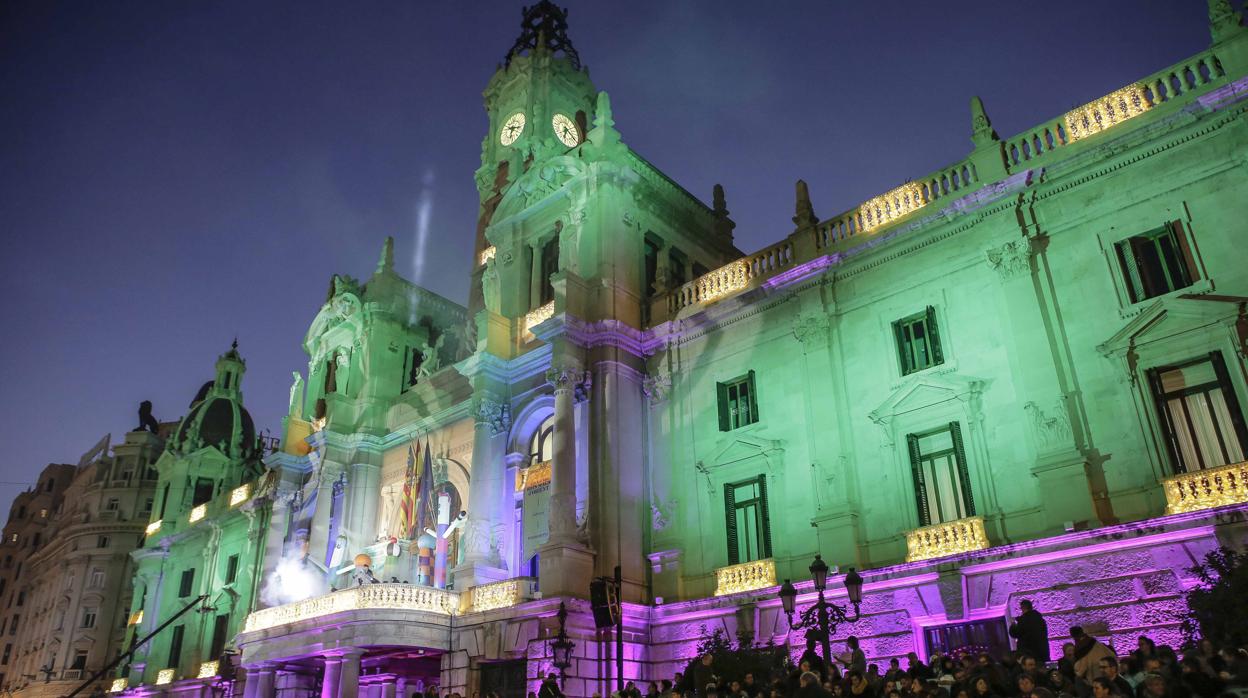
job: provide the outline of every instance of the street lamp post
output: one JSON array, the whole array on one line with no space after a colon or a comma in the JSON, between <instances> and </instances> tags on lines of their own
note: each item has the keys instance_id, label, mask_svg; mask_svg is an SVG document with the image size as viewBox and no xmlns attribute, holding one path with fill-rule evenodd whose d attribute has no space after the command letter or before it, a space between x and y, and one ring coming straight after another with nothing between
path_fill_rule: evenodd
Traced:
<instances>
[{"instance_id":1,"label":"street lamp post","mask_svg":"<svg viewBox=\"0 0 1248 698\"><path fill-rule=\"evenodd\" d=\"M551 641L551 647L553 658L553 665L560 670L560 682L561 688L566 681L566 669L571 666L573 653L575 645L566 634L566 624L567 612L565 603L561 601L557 616L559 623L559 630L555 639Z\"/></svg>"},{"instance_id":2,"label":"street lamp post","mask_svg":"<svg viewBox=\"0 0 1248 698\"><path fill-rule=\"evenodd\" d=\"M825 599L824 593L827 587L827 577L830 567L817 555L809 568L818 598L816 603L801 612L799 620L795 623L793 619L797 592L790 580L786 579L780 590L779 595L791 629L808 629L819 637L825 666L832 667L832 657L830 647L830 638L839 624L855 622L859 619L863 579L852 567L843 579L854 613L851 618L845 608Z\"/></svg>"}]
</instances>

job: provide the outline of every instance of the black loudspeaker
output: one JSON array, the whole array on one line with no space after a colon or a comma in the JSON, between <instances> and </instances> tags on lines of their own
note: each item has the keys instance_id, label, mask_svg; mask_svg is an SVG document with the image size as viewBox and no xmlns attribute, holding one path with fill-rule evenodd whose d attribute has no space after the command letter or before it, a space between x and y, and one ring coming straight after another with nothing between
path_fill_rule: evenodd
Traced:
<instances>
[{"instance_id":1,"label":"black loudspeaker","mask_svg":"<svg viewBox=\"0 0 1248 698\"><path fill-rule=\"evenodd\" d=\"M619 604L615 587L612 581L604 578L597 578L590 582L590 599L596 627L600 628L613 627L619 621Z\"/></svg>"}]
</instances>

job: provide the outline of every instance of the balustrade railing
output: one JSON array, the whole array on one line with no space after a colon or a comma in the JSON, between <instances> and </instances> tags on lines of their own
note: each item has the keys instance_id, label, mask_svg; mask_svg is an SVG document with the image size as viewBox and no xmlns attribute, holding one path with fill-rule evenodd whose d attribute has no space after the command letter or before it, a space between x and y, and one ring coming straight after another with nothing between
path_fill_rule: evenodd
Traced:
<instances>
[{"instance_id":1,"label":"balustrade railing","mask_svg":"<svg viewBox=\"0 0 1248 698\"><path fill-rule=\"evenodd\" d=\"M1023 167L1032 167L1033 161L1082 139L1095 135L1168 102L1185 101L1226 83L1226 72L1215 54L1209 49L1001 142L1001 156L1007 172ZM840 242L873 233L943 198L963 196L983 184L971 156L961 161L904 184L819 223L814 230L814 249L821 254ZM691 305L712 302L747 288L751 281L774 273L780 269L810 260L796 258L792 235L782 242L716 269L668 293L667 308L670 316Z\"/></svg>"},{"instance_id":2,"label":"balustrade railing","mask_svg":"<svg viewBox=\"0 0 1248 698\"><path fill-rule=\"evenodd\" d=\"M720 596L765 588L776 585L776 570L774 560L770 559L764 559L715 569L716 583L715 595Z\"/></svg>"},{"instance_id":3,"label":"balustrade railing","mask_svg":"<svg viewBox=\"0 0 1248 698\"><path fill-rule=\"evenodd\" d=\"M532 596L535 580L529 577L519 577L473 587L469 593L469 609L473 612L480 612L510 607L519 604Z\"/></svg>"},{"instance_id":4,"label":"balustrade railing","mask_svg":"<svg viewBox=\"0 0 1248 698\"><path fill-rule=\"evenodd\" d=\"M367 609L378 609L420 611L448 615L458 607L458 596L452 592L418 585L385 583L358 586L279 606L258 610L247 616L243 632L253 632L343 612Z\"/></svg>"},{"instance_id":5,"label":"balustrade railing","mask_svg":"<svg viewBox=\"0 0 1248 698\"><path fill-rule=\"evenodd\" d=\"M983 549L990 547L981 517L974 516L915 529L906 533L908 554L907 561L911 562L936 558Z\"/></svg>"},{"instance_id":6,"label":"balustrade railing","mask_svg":"<svg viewBox=\"0 0 1248 698\"><path fill-rule=\"evenodd\" d=\"M1167 503L1167 513L1171 514L1195 511L1233 504L1248 502L1248 461L1181 474L1162 481Z\"/></svg>"}]
</instances>

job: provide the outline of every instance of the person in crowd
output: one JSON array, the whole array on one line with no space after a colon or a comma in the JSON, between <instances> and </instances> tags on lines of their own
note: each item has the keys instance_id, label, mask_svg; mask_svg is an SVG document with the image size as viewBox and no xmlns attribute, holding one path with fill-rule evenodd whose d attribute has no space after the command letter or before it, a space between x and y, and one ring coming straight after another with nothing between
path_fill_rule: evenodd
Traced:
<instances>
[{"instance_id":1,"label":"person in crowd","mask_svg":"<svg viewBox=\"0 0 1248 698\"><path fill-rule=\"evenodd\" d=\"M1077 698L1078 693L1073 681L1059 670L1053 669L1047 673L1048 683L1047 687L1054 693L1055 698ZM1125 694L1124 698L1132 698L1134 694Z\"/></svg>"},{"instance_id":2,"label":"person in crowd","mask_svg":"<svg viewBox=\"0 0 1248 698\"><path fill-rule=\"evenodd\" d=\"M1023 672L1018 675L1016 683L1016 691L1014 695L1020 698L1029 698L1036 687L1035 679L1030 673Z\"/></svg>"},{"instance_id":3,"label":"person in crowd","mask_svg":"<svg viewBox=\"0 0 1248 698\"><path fill-rule=\"evenodd\" d=\"M1031 601L1023 598L1019 603L1020 614L1014 619L1008 631L1011 637L1015 638L1018 650L1036 658L1041 663L1047 663L1049 659L1049 653L1047 623L1041 614L1034 607Z\"/></svg>"},{"instance_id":4,"label":"person in crowd","mask_svg":"<svg viewBox=\"0 0 1248 698\"><path fill-rule=\"evenodd\" d=\"M847 670L857 671L861 674L865 675L866 669L866 659L865 654L860 647L859 641L857 637L852 635L846 638L846 652L842 653L838 658Z\"/></svg>"},{"instance_id":5,"label":"person in crowd","mask_svg":"<svg viewBox=\"0 0 1248 698\"><path fill-rule=\"evenodd\" d=\"M1075 663L1075 647L1074 643L1068 642L1062 645L1062 655L1058 660L1058 669L1073 682L1076 680Z\"/></svg>"},{"instance_id":6,"label":"person in crowd","mask_svg":"<svg viewBox=\"0 0 1248 698\"><path fill-rule=\"evenodd\" d=\"M1127 696L1133 696L1143 679L1143 672L1142 665L1133 655L1122 658L1119 662L1119 676L1125 680L1130 686L1133 691Z\"/></svg>"},{"instance_id":7,"label":"person in crowd","mask_svg":"<svg viewBox=\"0 0 1248 698\"><path fill-rule=\"evenodd\" d=\"M971 698L998 698L997 693L993 690L992 685L987 677L982 674L976 676L972 684L971 693Z\"/></svg>"},{"instance_id":8,"label":"person in crowd","mask_svg":"<svg viewBox=\"0 0 1248 698\"><path fill-rule=\"evenodd\" d=\"M1094 637L1085 633L1081 626L1072 626L1070 630L1070 635L1075 646L1075 673L1077 677L1089 682L1101 675L1100 660L1106 657L1114 657L1113 651Z\"/></svg>"},{"instance_id":9,"label":"person in crowd","mask_svg":"<svg viewBox=\"0 0 1248 698\"><path fill-rule=\"evenodd\" d=\"M921 662L916 653L911 652L907 654L907 670L912 678L917 679L921 682L934 677L929 667Z\"/></svg>"},{"instance_id":10,"label":"person in crowd","mask_svg":"<svg viewBox=\"0 0 1248 698\"><path fill-rule=\"evenodd\" d=\"M1194 698L1215 698L1223 691L1223 682L1210 671L1206 671L1196 653L1185 656L1180 663L1180 683Z\"/></svg>"},{"instance_id":11,"label":"person in crowd","mask_svg":"<svg viewBox=\"0 0 1248 698\"><path fill-rule=\"evenodd\" d=\"M546 677L542 680L538 693L538 698L562 698L563 695L558 683L557 676L553 673L548 673Z\"/></svg>"},{"instance_id":12,"label":"person in crowd","mask_svg":"<svg viewBox=\"0 0 1248 698\"><path fill-rule=\"evenodd\" d=\"M894 657L889 659L889 667L884 676L885 680L896 683L904 673L900 666L900 662L898 658Z\"/></svg>"},{"instance_id":13,"label":"person in crowd","mask_svg":"<svg viewBox=\"0 0 1248 698\"><path fill-rule=\"evenodd\" d=\"M1155 642L1147 636L1141 636L1137 638L1137 649L1132 653L1139 661L1143 662L1146 658L1154 656L1157 654Z\"/></svg>"},{"instance_id":14,"label":"person in crowd","mask_svg":"<svg viewBox=\"0 0 1248 698\"><path fill-rule=\"evenodd\" d=\"M796 698L828 698L828 694L821 685L819 675L811 671L803 671L799 677L799 687L796 693Z\"/></svg>"},{"instance_id":15,"label":"person in crowd","mask_svg":"<svg viewBox=\"0 0 1248 698\"><path fill-rule=\"evenodd\" d=\"M693 685L698 693L705 694L708 686L712 686L718 683L718 677L713 667L713 656L709 652L704 654L693 668L692 672Z\"/></svg>"},{"instance_id":16,"label":"person in crowd","mask_svg":"<svg viewBox=\"0 0 1248 698\"><path fill-rule=\"evenodd\" d=\"M864 673L852 668L846 674L849 685L848 691L848 695L854 698L875 698L875 694L864 674Z\"/></svg>"},{"instance_id":17,"label":"person in crowd","mask_svg":"<svg viewBox=\"0 0 1248 698\"><path fill-rule=\"evenodd\" d=\"M1117 658L1111 655L1099 659L1099 672L1102 678L1109 682L1113 693L1129 698L1134 695L1134 688L1125 678L1119 675L1119 664Z\"/></svg>"}]
</instances>

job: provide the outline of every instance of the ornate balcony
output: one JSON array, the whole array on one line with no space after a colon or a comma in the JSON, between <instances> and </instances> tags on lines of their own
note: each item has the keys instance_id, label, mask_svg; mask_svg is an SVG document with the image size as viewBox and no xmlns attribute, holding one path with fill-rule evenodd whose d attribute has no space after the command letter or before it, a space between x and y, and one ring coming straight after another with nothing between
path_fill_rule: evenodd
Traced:
<instances>
[{"instance_id":1,"label":"ornate balcony","mask_svg":"<svg viewBox=\"0 0 1248 698\"><path fill-rule=\"evenodd\" d=\"M715 569L716 583L715 596L720 596L776 586L776 572L774 560L770 559L764 559Z\"/></svg>"},{"instance_id":2,"label":"ornate balcony","mask_svg":"<svg viewBox=\"0 0 1248 698\"><path fill-rule=\"evenodd\" d=\"M906 532L908 553L907 558L908 562L925 560L984 549L989 546L982 517L975 516L928 526Z\"/></svg>"},{"instance_id":3,"label":"ornate balcony","mask_svg":"<svg viewBox=\"0 0 1248 698\"><path fill-rule=\"evenodd\" d=\"M368 609L423 611L447 616L458 607L458 597L454 593L429 587L406 584L391 584L387 583L353 587L289 604L259 610L249 615L244 624L244 632L254 632L339 613Z\"/></svg>"},{"instance_id":4,"label":"ornate balcony","mask_svg":"<svg viewBox=\"0 0 1248 698\"><path fill-rule=\"evenodd\" d=\"M531 335L533 328L545 321L553 317L555 312L554 302L551 301L527 313L524 322L524 330L526 334Z\"/></svg>"},{"instance_id":5,"label":"ornate balcony","mask_svg":"<svg viewBox=\"0 0 1248 698\"><path fill-rule=\"evenodd\" d=\"M1248 502L1248 461L1229 465L1181 474L1162 481L1167 503L1167 514L1190 512L1233 504Z\"/></svg>"},{"instance_id":6,"label":"ornate balcony","mask_svg":"<svg viewBox=\"0 0 1248 698\"><path fill-rule=\"evenodd\" d=\"M470 589L469 610L473 612L481 612L514 606L524 601L531 595L534 582L532 578L520 577L477 586Z\"/></svg>"}]
</instances>

